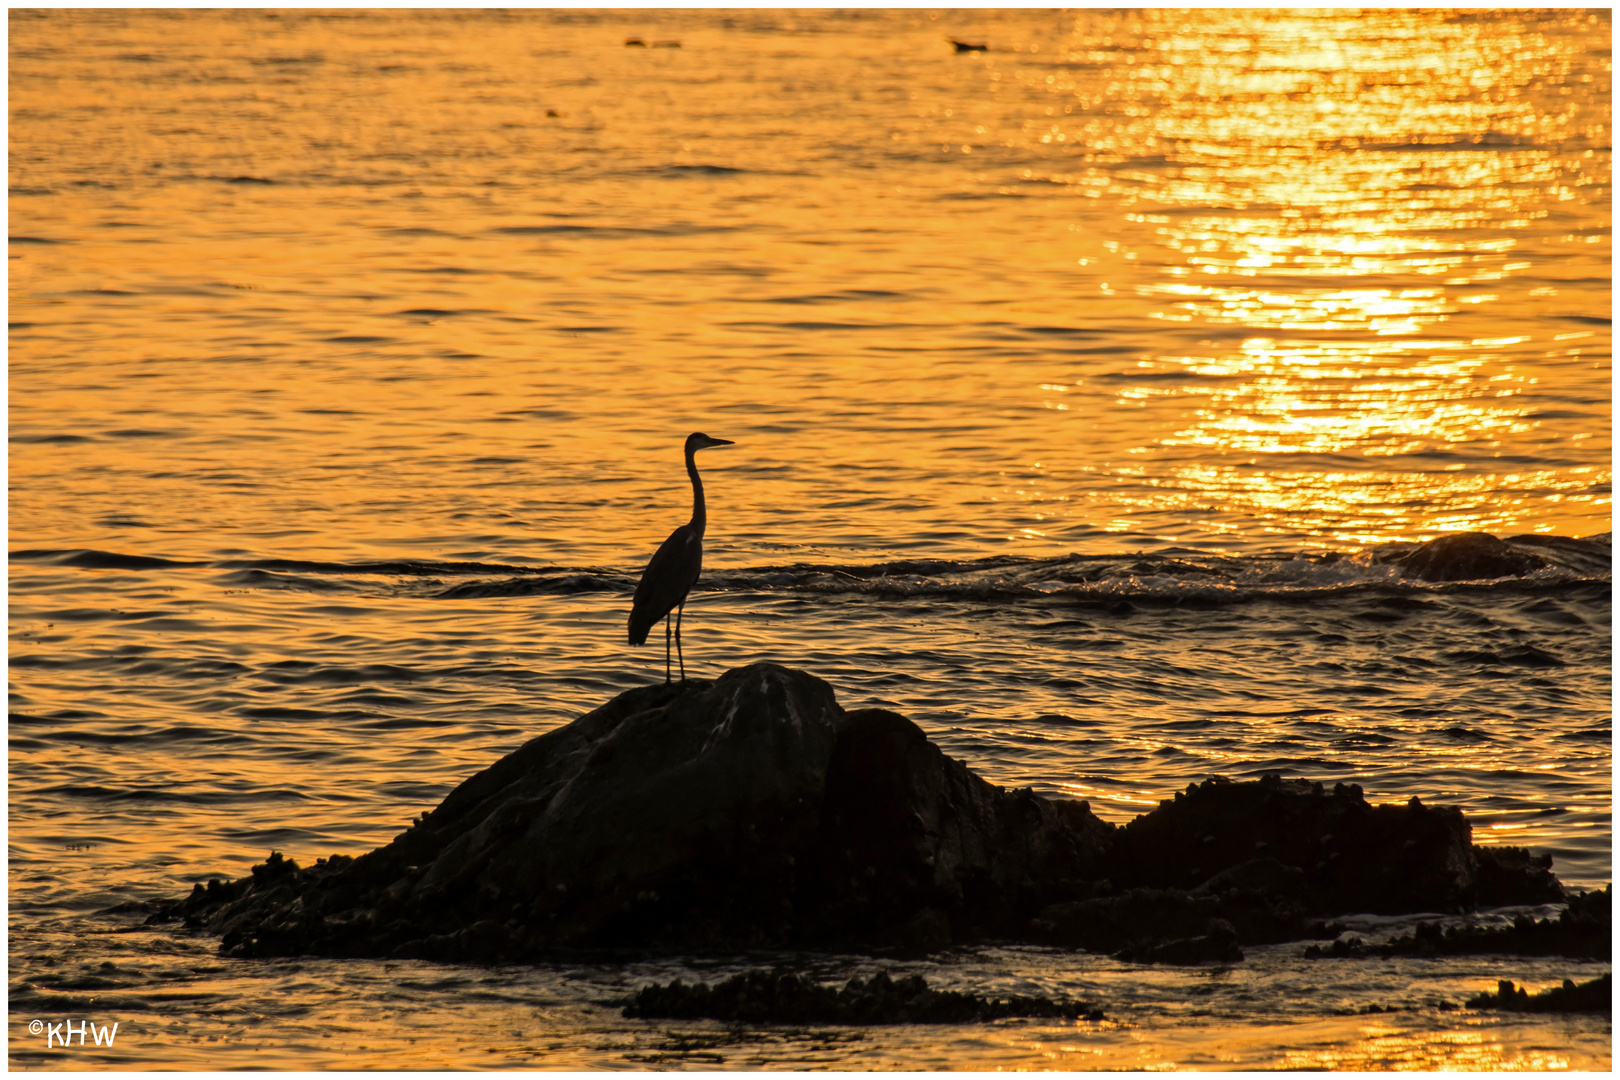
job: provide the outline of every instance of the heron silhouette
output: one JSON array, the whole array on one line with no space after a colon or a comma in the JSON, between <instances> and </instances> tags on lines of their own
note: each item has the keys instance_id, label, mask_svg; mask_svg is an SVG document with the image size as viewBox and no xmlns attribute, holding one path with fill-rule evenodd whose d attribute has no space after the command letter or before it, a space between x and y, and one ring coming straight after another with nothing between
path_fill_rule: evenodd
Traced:
<instances>
[{"instance_id":1,"label":"heron silhouette","mask_svg":"<svg viewBox=\"0 0 1620 1080\"><path fill-rule=\"evenodd\" d=\"M706 511L703 487L695 462L695 452L707 448L734 445L732 441L714 438L699 432L687 436L684 447L686 469L693 487L693 513L690 521L674 530L653 555L644 571L636 592L628 622L628 638L631 645L644 645L650 629L662 618L666 623L666 683L670 683L670 612L676 612L673 636L684 684L684 659L680 643L680 625L686 599L701 570L703 537L706 526Z\"/></svg>"}]
</instances>

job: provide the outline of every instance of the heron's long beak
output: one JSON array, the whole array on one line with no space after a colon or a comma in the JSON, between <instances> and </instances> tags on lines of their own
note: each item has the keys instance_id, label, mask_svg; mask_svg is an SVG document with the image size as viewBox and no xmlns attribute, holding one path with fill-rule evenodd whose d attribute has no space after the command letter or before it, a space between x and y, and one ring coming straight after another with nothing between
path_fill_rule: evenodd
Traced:
<instances>
[{"instance_id":1,"label":"heron's long beak","mask_svg":"<svg viewBox=\"0 0 1620 1080\"><path fill-rule=\"evenodd\" d=\"M734 441L715 438L711 437L709 445L711 447L735 445Z\"/></svg>"}]
</instances>

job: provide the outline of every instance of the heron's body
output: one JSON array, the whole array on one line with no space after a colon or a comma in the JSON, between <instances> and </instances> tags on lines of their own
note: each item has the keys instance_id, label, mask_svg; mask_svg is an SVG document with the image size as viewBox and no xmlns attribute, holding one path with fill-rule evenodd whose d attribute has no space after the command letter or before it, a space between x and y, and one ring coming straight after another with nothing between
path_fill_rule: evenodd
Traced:
<instances>
[{"instance_id":1,"label":"heron's body","mask_svg":"<svg viewBox=\"0 0 1620 1080\"><path fill-rule=\"evenodd\" d=\"M635 645L644 644L650 629L683 602L701 572L702 550L702 530L689 523L678 528L662 544L649 562L635 594L629 624L629 642Z\"/></svg>"},{"instance_id":2,"label":"heron's body","mask_svg":"<svg viewBox=\"0 0 1620 1080\"><path fill-rule=\"evenodd\" d=\"M694 454L697 450L732 444L726 440L713 439L701 433L693 433L685 442L685 464L692 484L694 501L692 518L688 523L677 528L656 551L646 568L636 591L628 624L628 640L633 645L643 645L651 628L661 619L666 621L666 682L669 678L669 613L676 612L674 639L684 682L684 657L680 650L680 620L686 598L701 572L703 538L706 527L706 508L702 483L696 467Z\"/></svg>"}]
</instances>

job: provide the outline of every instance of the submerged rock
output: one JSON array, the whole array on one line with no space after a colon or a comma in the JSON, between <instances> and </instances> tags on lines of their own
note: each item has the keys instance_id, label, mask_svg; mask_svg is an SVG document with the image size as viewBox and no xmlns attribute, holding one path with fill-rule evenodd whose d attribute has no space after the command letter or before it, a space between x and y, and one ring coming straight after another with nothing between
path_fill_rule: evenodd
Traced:
<instances>
[{"instance_id":1,"label":"submerged rock","mask_svg":"<svg viewBox=\"0 0 1620 1080\"><path fill-rule=\"evenodd\" d=\"M685 1019L705 1018L752 1024L835 1024L856 1025L983 1022L1010 1017L1102 1020L1105 1014L1095 1004L1015 995L993 999L961 992L931 990L921 976L914 975L895 980L883 971L867 979L852 978L841 991L791 972L754 970L735 975L711 987L707 982L689 986L678 979L666 985L653 984L642 987L622 1012L626 1017Z\"/></svg>"},{"instance_id":2,"label":"submerged rock","mask_svg":"<svg viewBox=\"0 0 1620 1080\"><path fill-rule=\"evenodd\" d=\"M1522 576L1550 564L1540 555L1519 549L1487 533L1471 532L1448 534L1423 544L1395 560L1405 575L1432 582L1497 579L1512 576Z\"/></svg>"},{"instance_id":3,"label":"submerged rock","mask_svg":"<svg viewBox=\"0 0 1620 1080\"><path fill-rule=\"evenodd\" d=\"M1511 980L1499 980L1497 994L1481 994L1465 1002L1469 1008L1482 1009L1488 1008L1528 1012L1560 1012L1605 1013L1612 1011L1612 977L1607 973L1599 978L1580 984L1566 978L1561 987L1555 987L1531 996L1524 987L1516 987Z\"/></svg>"},{"instance_id":4,"label":"submerged rock","mask_svg":"<svg viewBox=\"0 0 1620 1080\"><path fill-rule=\"evenodd\" d=\"M212 882L157 908L150 921L178 920L220 935L228 956L317 955L520 961L581 949L707 950L816 945L916 953L992 937L1114 952L1151 962L1229 962L1242 957L1239 945L1312 937L1315 917L1354 912L1452 911L1477 903L1540 902L1563 898L1547 861L1472 848L1467 824L1456 809L1368 805L1360 790L1271 777L1248 784L1212 778L1120 829L1098 820L1084 802L995 787L940 751L913 722L883 709L844 711L825 681L773 664L755 664L707 681L629 690L580 719L530 741L465 782L391 843L362 857L333 856L305 869L276 853L239 882Z\"/></svg>"}]
</instances>

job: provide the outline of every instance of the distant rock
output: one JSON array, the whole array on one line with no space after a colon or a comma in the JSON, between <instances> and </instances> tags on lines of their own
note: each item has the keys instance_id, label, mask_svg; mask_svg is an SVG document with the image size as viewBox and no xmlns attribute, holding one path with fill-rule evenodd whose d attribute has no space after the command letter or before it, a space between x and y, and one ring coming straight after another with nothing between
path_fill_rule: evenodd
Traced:
<instances>
[{"instance_id":1,"label":"distant rock","mask_svg":"<svg viewBox=\"0 0 1620 1080\"><path fill-rule=\"evenodd\" d=\"M1521 550L1487 533L1471 532L1448 534L1423 544L1395 560L1406 576L1432 582L1496 579L1513 576L1521 576L1550 565L1541 555Z\"/></svg>"},{"instance_id":2,"label":"distant rock","mask_svg":"<svg viewBox=\"0 0 1620 1080\"><path fill-rule=\"evenodd\" d=\"M911 720L879 708L845 712L823 680L775 664L754 664L709 681L631 689L568 725L534 739L466 781L391 843L359 858L338 855L304 868L276 853L236 882L211 881L181 900L130 907L221 935L221 951L232 956L318 955L521 961L581 950L732 950L767 947L817 947L917 954L979 939L1022 940L1113 952L1150 963L1234 962L1248 945L1317 936L1319 917L1357 912L1459 911L1478 903L1538 903L1563 899L1549 862L1514 849L1476 849L1460 811L1442 807L1369 805L1357 786L1334 788L1272 776L1246 784L1213 777L1120 829L1097 819L1084 802L995 787L940 751Z\"/></svg>"}]
</instances>

